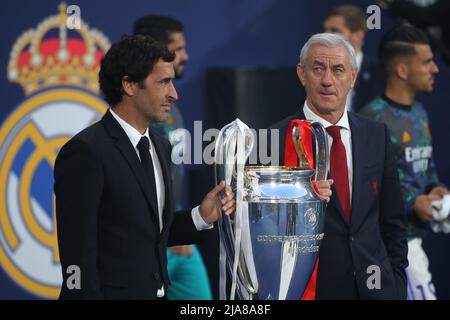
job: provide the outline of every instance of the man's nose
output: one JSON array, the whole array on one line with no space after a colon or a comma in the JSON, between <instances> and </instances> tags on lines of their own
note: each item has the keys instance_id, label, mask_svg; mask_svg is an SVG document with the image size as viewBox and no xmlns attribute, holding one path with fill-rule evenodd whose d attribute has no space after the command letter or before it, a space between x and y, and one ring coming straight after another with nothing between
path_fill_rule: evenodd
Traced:
<instances>
[{"instance_id":1,"label":"man's nose","mask_svg":"<svg viewBox=\"0 0 450 320\"><path fill-rule=\"evenodd\" d=\"M332 77L330 69L326 69L323 75L321 80L321 84L324 86L331 86L332 84Z\"/></svg>"},{"instance_id":2,"label":"man's nose","mask_svg":"<svg viewBox=\"0 0 450 320\"><path fill-rule=\"evenodd\" d=\"M174 101L178 100L178 97L177 92L173 83L174 82L171 82L168 94L169 99L172 101Z\"/></svg>"},{"instance_id":3,"label":"man's nose","mask_svg":"<svg viewBox=\"0 0 450 320\"><path fill-rule=\"evenodd\" d=\"M189 55L186 49L182 51L182 53L181 60L184 61L188 61L189 59Z\"/></svg>"},{"instance_id":4,"label":"man's nose","mask_svg":"<svg viewBox=\"0 0 450 320\"><path fill-rule=\"evenodd\" d=\"M435 62L433 60L432 65L432 73L435 74L439 73L439 69Z\"/></svg>"}]
</instances>

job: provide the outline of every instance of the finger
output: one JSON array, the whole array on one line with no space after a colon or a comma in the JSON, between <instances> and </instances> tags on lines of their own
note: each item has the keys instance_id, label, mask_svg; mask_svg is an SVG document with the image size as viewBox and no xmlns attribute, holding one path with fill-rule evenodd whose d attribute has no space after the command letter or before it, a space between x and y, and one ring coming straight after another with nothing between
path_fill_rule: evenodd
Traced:
<instances>
[{"instance_id":1,"label":"finger","mask_svg":"<svg viewBox=\"0 0 450 320\"><path fill-rule=\"evenodd\" d=\"M319 195L321 196L319 196L322 201L324 201L328 203L330 201L330 197Z\"/></svg>"},{"instance_id":2,"label":"finger","mask_svg":"<svg viewBox=\"0 0 450 320\"><path fill-rule=\"evenodd\" d=\"M228 202L222 206L222 211L227 211L227 210L235 205L235 202L234 201L230 201Z\"/></svg>"},{"instance_id":3,"label":"finger","mask_svg":"<svg viewBox=\"0 0 450 320\"><path fill-rule=\"evenodd\" d=\"M228 195L227 196L222 198L221 201L222 204L226 204L224 203L229 202L233 200L233 195L232 193Z\"/></svg>"},{"instance_id":4,"label":"finger","mask_svg":"<svg viewBox=\"0 0 450 320\"><path fill-rule=\"evenodd\" d=\"M227 185L226 188L226 194L228 195L232 195L233 194L232 189L230 185Z\"/></svg>"},{"instance_id":5,"label":"finger","mask_svg":"<svg viewBox=\"0 0 450 320\"><path fill-rule=\"evenodd\" d=\"M331 195L332 191L330 188L319 188L319 190L320 194L324 195L325 194Z\"/></svg>"},{"instance_id":6,"label":"finger","mask_svg":"<svg viewBox=\"0 0 450 320\"><path fill-rule=\"evenodd\" d=\"M326 188L324 189L319 189L319 194L323 196L328 196L328 197L332 195L332 191L330 189Z\"/></svg>"},{"instance_id":7,"label":"finger","mask_svg":"<svg viewBox=\"0 0 450 320\"><path fill-rule=\"evenodd\" d=\"M432 189L431 194L436 194L440 195L443 194L448 193L448 189L447 191L444 187L439 186Z\"/></svg>"},{"instance_id":8,"label":"finger","mask_svg":"<svg viewBox=\"0 0 450 320\"><path fill-rule=\"evenodd\" d=\"M327 188L329 186L329 182L326 180L319 180L321 181L317 181L317 186L320 188Z\"/></svg>"},{"instance_id":9,"label":"finger","mask_svg":"<svg viewBox=\"0 0 450 320\"><path fill-rule=\"evenodd\" d=\"M221 181L218 185L213 188L207 195L209 197L213 197L217 196L217 195L225 186L225 182L223 181Z\"/></svg>"},{"instance_id":10,"label":"finger","mask_svg":"<svg viewBox=\"0 0 450 320\"><path fill-rule=\"evenodd\" d=\"M224 212L228 215L229 215L233 213L234 213L236 208L235 209L235 205L234 204L231 208Z\"/></svg>"},{"instance_id":11,"label":"finger","mask_svg":"<svg viewBox=\"0 0 450 320\"><path fill-rule=\"evenodd\" d=\"M333 179L329 179L327 180L330 186L334 183L334 180Z\"/></svg>"},{"instance_id":12,"label":"finger","mask_svg":"<svg viewBox=\"0 0 450 320\"><path fill-rule=\"evenodd\" d=\"M429 194L428 196L428 200L432 201L436 200L440 200L442 197L442 195L433 194Z\"/></svg>"},{"instance_id":13,"label":"finger","mask_svg":"<svg viewBox=\"0 0 450 320\"><path fill-rule=\"evenodd\" d=\"M226 191L226 199L233 199L234 195L230 187L230 189Z\"/></svg>"}]
</instances>

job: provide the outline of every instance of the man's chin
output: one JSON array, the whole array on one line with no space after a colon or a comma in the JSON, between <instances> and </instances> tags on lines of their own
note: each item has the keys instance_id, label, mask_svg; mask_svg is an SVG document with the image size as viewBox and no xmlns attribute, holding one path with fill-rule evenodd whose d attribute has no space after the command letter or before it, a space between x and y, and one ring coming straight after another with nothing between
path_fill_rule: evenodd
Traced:
<instances>
[{"instance_id":1,"label":"man's chin","mask_svg":"<svg viewBox=\"0 0 450 320\"><path fill-rule=\"evenodd\" d=\"M338 103L334 101L326 100L328 101L319 101L319 102L316 107L322 112L325 113L333 112L338 111L339 107L338 108Z\"/></svg>"},{"instance_id":2,"label":"man's chin","mask_svg":"<svg viewBox=\"0 0 450 320\"><path fill-rule=\"evenodd\" d=\"M417 91L417 93L427 94L431 94L433 91L433 87L431 86L432 87L425 88L421 90Z\"/></svg>"},{"instance_id":3,"label":"man's chin","mask_svg":"<svg viewBox=\"0 0 450 320\"><path fill-rule=\"evenodd\" d=\"M168 112L164 112L164 113L157 116L155 116L152 118L150 122L153 123L158 123L165 122L168 118Z\"/></svg>"}]
</instances>

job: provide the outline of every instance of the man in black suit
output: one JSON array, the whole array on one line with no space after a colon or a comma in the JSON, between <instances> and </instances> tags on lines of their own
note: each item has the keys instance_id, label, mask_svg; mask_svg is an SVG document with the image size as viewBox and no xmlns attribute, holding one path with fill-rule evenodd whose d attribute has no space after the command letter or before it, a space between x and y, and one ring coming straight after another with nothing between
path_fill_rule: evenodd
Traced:
<instances>
[{"instance_id":1,"label":"man in black suit","mask_svg":"<svg viewBox=\"0 0 450 320\"><path fill-rule=\"evenodd\" d=\"M359 112L366 104L383 92L384 86L384 78L377 60L364 53L362 49L367 31L366 16L362 10L357 6L353 5L340 5L331 9L326 15L323 25L325 32L339 33L352 45L356 53L356 59L358 70L358 75L354 87L347 96L347 107L349 111Z\"/></svg>"},{"instance_id":2,"label":"man in black suit","mask_svg":"<svg viewBox=\"0 0 450 320\"><path fill-rule=\"evenodd\" d=\"M316 293L316 299L406 299L406 285L405 268L407 267L406 216L403 202L399 196L400 188L396 163L386 126L351 112L346 112L346 96L354 85L357 71L355 52L353 48L341 35L333 33L323 33L312 36L301 50L300 61L297 67L298 76L305 89L307 96L305 103L298 112L272 126L279 131L279 141L271 141L278 144L280 153L279 159L283 159L285 144L285 135L290 121L294 119L306 119L321 122L327 130L330 150L330 174L334 181L331 199L326 211L324 237L320 251Z\"/></svg>"},{"instance_id":3,"label":"man in black suit","mask_svg":"<svg viewBox=\"0 0 450 320\"><path fill-rule=\"evenodd\" d=\"M167 246L194 243L200 241L202 233L197 231L212 228L212 223L218 219L218 195L224 188L223 182L209 192L198 208L174 214L172 192L172 183L170 178L171 150L169 142L148 128L151 123L164 120L177 94L172 82L175 76L173 62L175 55L163 45L146 36L127 36L113 45L102 60L99 76L100 87L108 103L111 107L100 121L79 133L63 146L57 157L54 174L55 178L56 211L59 249L63 275L63 283L60 299L147 299L164 298L169 284L166 253ZM227 186L222 202L222 210L229 214L235 209L231 191ZM81 272L81 286L73 286L70 270L74 264Z\"/></svg>"}]
</instances>

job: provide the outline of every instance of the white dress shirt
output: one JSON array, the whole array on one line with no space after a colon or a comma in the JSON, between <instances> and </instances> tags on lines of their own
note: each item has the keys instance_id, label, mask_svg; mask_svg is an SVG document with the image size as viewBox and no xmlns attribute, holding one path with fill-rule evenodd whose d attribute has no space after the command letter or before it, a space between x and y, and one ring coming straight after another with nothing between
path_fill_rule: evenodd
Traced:
<instances>
[{"instance_id":1,"label":"white dress shirt","mask_svg":"<svg viewBox=\"0 0 450 320\"><path fill-rule=\"evenodd\" d=\"M158 211L160 231L161 232L163 228L163 221L162 216L164 211L165 197L165 185L160 162L152 140L150 139L148 127L143 135L119 116L110 108L109 110L114 117L118 122L125 132L133 146L139 159L139 151L137 146L142 136L146 136L149 140L149 149L153 162L158 207ZM198 206L191 210L191 215L196 229L200 231L213 228L213 224L207 224L202 218L199 212L199 206ZM158 289L157 296L162 298L164 295L164 285L162 288Z\"/></svg>"},{"instance_id":2,"label":"white dress shirt","mask_svg":"<svg viewBox=\"0 0 450 320\"><path fill-rule=\"evenodd\" d=\"M347 108L345 108L343 115L335 125L341 127L340 134L341 132L341 139L344 145L346 152L348 175L350 198L350 202L351 204L352 194L353 170L352 154L351 131L349 123L348 118ZM305 101L303 108L304 115L307 120L316 121L322 124L326 128L333 126L333 124L315 114L309 107ZM327 132L329 152L330 152L333 139Z\"/></svg>"},{"instance_id":3,"label":"white dress shirt","mask_svg":"<svg viewBox=\"0 0 450 320\"><path fill-rule=\"evenodd\" d=\"M353 111L353 102L355 93L355 89L351 89L348 94L347 96L346 103L347 110L352 111ZM358 75L356 76L359 76L359 72L361 68L363 57L363 52L361 51L357 54L356 55L356 60L358 71Z\"/></svg>"}]
</instances>

